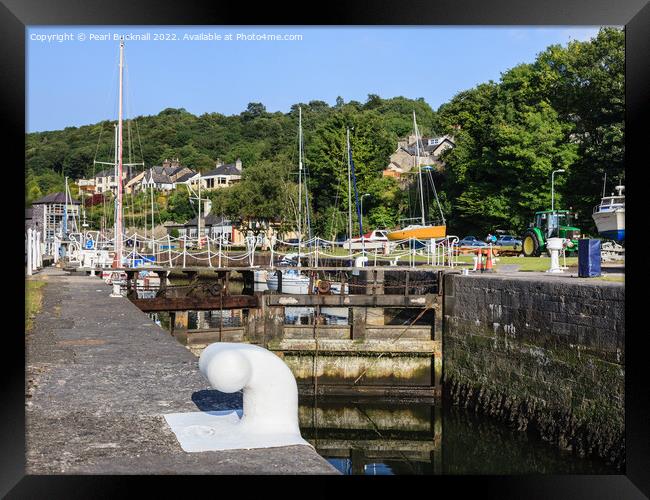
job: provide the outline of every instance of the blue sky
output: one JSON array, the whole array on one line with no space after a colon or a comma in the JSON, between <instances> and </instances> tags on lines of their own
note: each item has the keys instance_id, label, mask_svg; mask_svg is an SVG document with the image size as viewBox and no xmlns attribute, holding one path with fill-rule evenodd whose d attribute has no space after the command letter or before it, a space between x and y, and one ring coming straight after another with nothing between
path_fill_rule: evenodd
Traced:
<instances>
[{"instance_id":1,"label":"blue sky","mask_svg":"<svg viewBox=\"0 0 650 500\"><path fill-rule=\"evenodd\" d=\"M198 26L180 27L80 26L27 28L27 92L26 115L28 132L61 129L68 126L79 126L117 117L117 101L119 42L113 40L116 34L150 34L151 40L127 40L125 44L126 74L126 117L156 114L167 107L184 108L195 114L217 112L228 115L242 112L249 102L262 102L269 111L287 112L293 103L321 100L333 105L337 96L364 102L370 93L386 98L397 96L422 97L435 109L461 91L490 80L498 81L501 73L519 63L530 62L550 44L565 44L570 40L587 40L598 32L595 26L515 27L271 27ZM237 34L303 35L301 40L236 40ZM183 40L183 36L201 33L223 36L221 40ZM110 40L90 40L91 35L109 35ZM153 40L158 33L177 40ZM232 40L222 39L228 34L234 35Z\"/></svg>"}]
</instances>

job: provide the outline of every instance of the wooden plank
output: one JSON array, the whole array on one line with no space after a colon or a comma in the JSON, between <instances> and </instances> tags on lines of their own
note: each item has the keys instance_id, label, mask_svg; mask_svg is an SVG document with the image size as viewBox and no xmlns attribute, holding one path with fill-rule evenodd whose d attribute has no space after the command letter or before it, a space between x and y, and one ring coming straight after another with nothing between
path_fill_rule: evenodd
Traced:
<instances>
[{"instance_id":1,"label":"wooden plank","mask_svg":"<svg viewBox=\"0 0 650 500\"><path fill-rule=\"evenodd\" d=\"M318 352L322 354L327 353L356 354L377 353L405 354L419 356L441 355L441 343L429 340L402 339L396 340L381 340L377 339L358 341L343 339L318 339ZM284 339L268 348L273 351L298 352L312 353L316 351L316 341L312 339Z\"/></svg>"},{"instance_id":2,"label":"wooden plank","mask_svg":"<svg viewBox=\"0 0 650 500\"><path fill-rule=\"evenodd\" d=\"M318 325L316 328L316 336L320 339L350 339L350 327L342 325ZM313 339L314 335L314 329L313 325L284 325L283 330L283 338L290 339Z\"/></svg>"},{"instance_id":3,"label":"wooden plank","mask_svg":"<svg viewBox=\"0 0 650 500\"><path fill-rule=\"evenodd\" d=\"M410 339L432 340L431 337L431 327L426 325L422 326L394 325L386 325L382 326L366 326L366 338L371 339L383 339L388 340L397 338Z\"/></svg>"},{"instance_id":4,"label":"wooden plank","mask_svg":"<svg viewBox=\"0 0 650 500\"><path fill-rule=\"evenodd\" d=\"M142 299L132 298L131 302L144 312L203 310L239 309L257 308L259 304L257 297L248 295L223 295L223 301L218 297L203 298L191 297L158 297L151 299Z\"/></svg>"},{"instance_id":5,"label":"wooden plank","mask_svg":"<svg viewBox=\"0 0 650 500\"><path fill-rule=\"evenodd\" d=\"M438 300L431 294L412 296L394 295L294 295L273 294L265 296L266 304L273 306L289 306L296 307L321 305L319 306L347 307L389 307L412 308L424 308Z\"/></svg>"},{"instance_id":6,"label":"wooden plank","mask_svg":"<svg viewBox=\"0 0 650 500\"><path fill-rule=\"evenodd\" d=\"M340 385L334 385L318 384L317 392L319 396L345 396L383 398L390 399L415 398L419 400L424 399L436 399L442 397L439 390L430 386L388 386ZM314 384L298 384L298 390L300 395L307 396L314 396Z\"/></svg>"},{"instance_id":7,"label":"wooden plank","mask_svg":"<svg viewBox=\"0 0 650 500\"><path fill-rule=\"evenodd\" d=\"M190 330L185 332L184 331L187 345L205 344L210 344L216 342L240 342L244 340L244 327L224 327L220 332L218 329L206 331L207 330L197 331Z\"/></svg>"}]
</instances>

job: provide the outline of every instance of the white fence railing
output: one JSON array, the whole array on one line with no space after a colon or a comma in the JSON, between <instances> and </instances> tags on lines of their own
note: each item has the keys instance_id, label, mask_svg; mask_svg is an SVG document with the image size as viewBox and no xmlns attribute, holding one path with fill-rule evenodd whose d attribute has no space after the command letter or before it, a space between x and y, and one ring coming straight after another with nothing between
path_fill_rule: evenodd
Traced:
<instances>
[{"instance_id":1,"label":"white fence railing","mask_svg":"<svg viewBox=\"0 0 650 500\"><path fill-rule=\"evenodd\" d=\"M285 241L274 236L269 239L264 235L249 235L244 238L244 251L237 254L235 248L242 249L241 245L236 246L222 236L197 238L164 236L160 238L146 238L136 233L124 235L125 251L121 264L126 267L136 267L153 264L168 267L188 267L188 258L211 267L255 267L255 255L261 251L270 251L269 266L273 267L276 259L289 258L305 260L317 268L322 258L353 262L358 257L367 257L367 265L375 265L379 262L387 262L392 265L407 261L409 266L424 264L431 266L454 267L458 265L458 254L455 250L459 238L451 235L441 239L422 240L415 238L383 242L371 241L367 250L362 242L360 249L341 252L342 243L315 237L299 242ZM83 265L91 261L100 267L110 267L112 260L108 254L113 252L113 239L105 237L96 230L83 233L74 233L69 236L68 257L70 261Z\"/></svg>"}]
</instances>

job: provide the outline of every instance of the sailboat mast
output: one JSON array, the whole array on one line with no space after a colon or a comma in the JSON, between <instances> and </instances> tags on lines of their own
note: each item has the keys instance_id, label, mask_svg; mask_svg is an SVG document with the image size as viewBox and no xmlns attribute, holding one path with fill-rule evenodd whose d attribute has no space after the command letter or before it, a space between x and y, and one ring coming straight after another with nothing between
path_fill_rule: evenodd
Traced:
<instances>
[{"instance_id":1,"label":"sailboat mast","mask_svg":"<svg viewBox=\"0 0 650 500\"><path fill-rule=\"evenodd\" d=\"M419 134L416 121L415 111L413 111L414 130L416 139L416 162L418 169L418 181L420 194L421 208L421 219L422 225L425 225L425 217L424 200L423 187L421 167L419 157Z\"/></svg>"},{"instance_id":2,"label":"sailboat mast","mask_svg":"<svg viewBox=\"0 0 650 500\"><path fill-rule=\"evenodd\" d=\"M352 256L352 242L351 244L352 236L352 193L351 169L350 160L350 148L349 127L346 132L346 143L347 155L348 177L348 224L349 247L350 259Z\"/></svg>"},{"instance_id":3,"label":"sailboat mast","mask_svg":"<svg viewBox=\"0 0 650 500\"><path fill-rule=\"evenodd\" d=\"M117 186L117 202L115 222L115 251L117 266L121 266L122 260L122 249L123 245L122 236L122 175L123 167L122 163L123 133L123 70L124 48L124 40L122 36L120 43L119 83L119 100L118 123L118 150L119 148L118 159Z\"/></svg>"},{"instance_id":4,"label":"sailboat mast","mask_svg":"<svg viewBox=\"0 0 650 500\"><path fill-rule=\"evenodd\" d=\"M299 185L298 208L298 266L300 266L300 254L302 235L302 165L302 119L301 108L299 105L299 142L298 146L299 152Z\"/></svg>"},{"instance_id":5,"label":"sailboat mast","mask_svg":"<svg viewBox=\"0 0 650 500\"><path fill-rule=\"evenodd\" d=\"M154 247L154 186L152 182L151 187L151 198L150 196L151 202L151 239L152 243L151 247L153 253Z\"/></svg>"},{"instance_id":6,"label":"sailboat mast","mask_svg":"<svg viewBox=\"0 0 650 500\"><path fill-rule=\"evenodd\" d=\"M606 173L605 171L604 178L603 189L603 193L602 197L605 197L606 187Z\"/></svg>"},{"instance_id":7,"label":"sailboat mast","mask_svg":"<svg viewBox=\"0 0 650 500\"><path fill-rule=\"evenodd\" d=\"M67 234L68 210L68 178L66 175L65 180L65 200L64 211L63 228L63 232L62 237L65 238Z\"/></svg>"},{"instance_id":8,"label":"sailboat mast","mask_svg":"<svg viewBox=\"0 0 650 500\"><path fill-rule=\"evenodd\" d=\"M201 178L201 174L199 171L198 184L198 209L197 226L198 248L202 248L201 225L201 201L202 203L201 194L201 185L202 183Z\"/></svg>"}]
</instances>

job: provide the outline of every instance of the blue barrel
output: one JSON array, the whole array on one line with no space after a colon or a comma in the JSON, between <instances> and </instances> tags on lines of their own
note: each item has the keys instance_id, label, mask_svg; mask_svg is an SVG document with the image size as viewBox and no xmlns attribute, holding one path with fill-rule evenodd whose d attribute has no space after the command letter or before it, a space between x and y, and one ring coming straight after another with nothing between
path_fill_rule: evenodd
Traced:
<instances>
[{"instance_id":1,"label":"blue barrel","mask_svg":"<svg viewBox=\"0 0 650 500\"><path fill-rule=\"evenodd\" d=\"M596 277L601 275L601 240L597 239L590 239L585 238L579 239L578 250L578 273L579 277Z\"/></svg>"}]
</instances>

